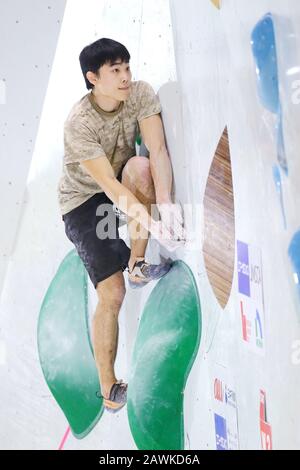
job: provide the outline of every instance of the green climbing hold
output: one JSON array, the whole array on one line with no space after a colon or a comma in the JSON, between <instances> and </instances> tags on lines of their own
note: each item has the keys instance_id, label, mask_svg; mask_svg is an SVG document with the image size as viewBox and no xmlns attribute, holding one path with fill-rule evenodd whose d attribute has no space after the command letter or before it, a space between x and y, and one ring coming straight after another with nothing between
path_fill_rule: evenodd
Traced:
<instances>
[{"instance_id":1,"label":"green climbing hold","mask_svg":"<svg viewBox=\"0 0 300 470\"><path fill-rule=\"evenodd\" d=\"M138 144L140 147L141 143L141 139L142 141L141 136L142 135L138 135L136 139L137 146Z\"/></svg>"},{"instance_id":2,"label":"green climbing hold","mask_svg":"<svg viewBox=\"0 0 300 470\"><path fill-rule=\"evenodd\" d=\"M201 309L197 286L193 274L187 265L181 261L176 261L169 272L158 282L149 297L144 309L139 328L132 358L131 369L128 391L128 417L132 435L138 448L142 450L181 450L184 446L183 394L188 376L199 348L201 333Z\"/></svg>"},{"instance_id":3,"label":"green climbing hold","mask_svg":"<svg viewBox=\"0 0 300 470\"><path fill-rule=\"evenodd\" d=\"M40 361L45 379L55 399L67 418L74 436L80 439L86 436L94 427L103 413L102 400L96 396L96 392L100 389L98 375L94 359L89 335L88 324L87 275L85 268L76 251L72 250L62 262L47 291L40 310L38 325L38 346Z\"/></svg>"}]
</instances>

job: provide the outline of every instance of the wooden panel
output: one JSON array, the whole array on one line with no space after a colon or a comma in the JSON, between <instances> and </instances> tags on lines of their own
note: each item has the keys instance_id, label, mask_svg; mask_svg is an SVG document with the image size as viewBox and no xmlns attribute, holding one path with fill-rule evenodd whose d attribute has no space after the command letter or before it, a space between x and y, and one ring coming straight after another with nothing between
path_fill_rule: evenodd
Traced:
<instances>
[{"instance_id":1,"label":"wooden panel","mask_svg":"<svg viewBox=\"0 0 300 470\"><path fill-rule=\"evenodd\" d=\"M222 308L226 306L231 291L234 267L235 239L234 212L234 202L229 142L228 137L227 127L225 127L217 148L210 170L207 182L204 199L204 238L203 249L205 265L210 282L217 299Z\"/></svg>"}]
</instances>

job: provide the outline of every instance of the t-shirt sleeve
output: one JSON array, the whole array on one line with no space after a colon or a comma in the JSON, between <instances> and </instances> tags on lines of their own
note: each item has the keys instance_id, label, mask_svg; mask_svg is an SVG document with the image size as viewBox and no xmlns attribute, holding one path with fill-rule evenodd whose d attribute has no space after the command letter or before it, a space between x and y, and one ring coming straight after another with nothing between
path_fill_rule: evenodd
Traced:
<instances>
[{"instance_id":1,"label":"t-shirt sleeve","mask_svg":"<svg viewBox=\"0 0 300 470\"><path fill-rule=\"evenodd\" d=\"M66 122L64 126L64 159L65 163L74 163L97 158L106 155L96 134L85 125L81 123Z\"/></svg>"},{"instance_id":2,"label":"t-shirt sleeve","mask_svg":"<svg viewBox=\"0 0 300 470\"><path fill-rule=\"evenodd\" d=\"M141 120L153 115L158 114L162 111L161 105L159 99L154 90L150 84L144 81L140 81L138 104L137 120L140 122Z\"/></svg>"}]
</instances>

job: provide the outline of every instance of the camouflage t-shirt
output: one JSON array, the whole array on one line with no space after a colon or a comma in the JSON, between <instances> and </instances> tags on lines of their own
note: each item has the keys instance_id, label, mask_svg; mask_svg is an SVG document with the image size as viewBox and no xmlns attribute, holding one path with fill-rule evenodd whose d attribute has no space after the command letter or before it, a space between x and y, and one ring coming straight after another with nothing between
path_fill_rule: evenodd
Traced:
<instances>
[{"instance_id":1,"label":"camouflage t-shirt","mask_svg":"<svg viewBox=\"0 0 300 470\"><path fill-rule=\"evenodd\" d=\"M105 155L109 160L117 177L127 160L136 154L135 141L140 132L139 123L142 119L161 112L161 106L158 97L149 83L141 81L132 81L130 93L126 101L121 101L118 109L112 112L106 112L97 105L91 92L87 94L78 102L74 105L64 124L64 149L63 172L58 185L58 200L62 216L82 204L95 194L103 191L99 185L79 163L85 160L94 159Z\"/></svg>"}]
</instances>

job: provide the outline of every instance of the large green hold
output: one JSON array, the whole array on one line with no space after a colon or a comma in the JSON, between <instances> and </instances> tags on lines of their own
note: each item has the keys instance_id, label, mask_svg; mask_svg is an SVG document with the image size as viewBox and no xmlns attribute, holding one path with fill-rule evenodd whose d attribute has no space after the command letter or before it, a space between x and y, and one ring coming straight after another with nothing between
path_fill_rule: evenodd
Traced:
<instances>
[{"instance_id":1,"label":"large green hold","mask_svg":"<svg viewBox=\"0 0 300 470\"><path fill-rule=\"evenodd\" d=\"M74 249L64 259L49 287L42 304L39 317L38 328L38 346L40 361L45 379L54 397L64 413L69 423L74 436L78 438L84 438L93 428L103 413L102 399L97 398L96 392L100 389L98 375L94 359L89 335L88 320L87 274L83 264Z\"/></svg>"},{"instance_id":2,"label":"large green hold","mask_svg":"<svg viewBox=\"0 0 300 470\"><path fill-rule=\"evenodd\" d=\"M184 446L184 432L183 403L185 384L199 347L201 332L201 309L196 282L191 271L187 265L180 261L176 261L169 272L157 284L150 295L143 312L133 353L128 391L128 417L132 435L138 448L144 450L182 450Z\"/></svg>"}]
</instances>

